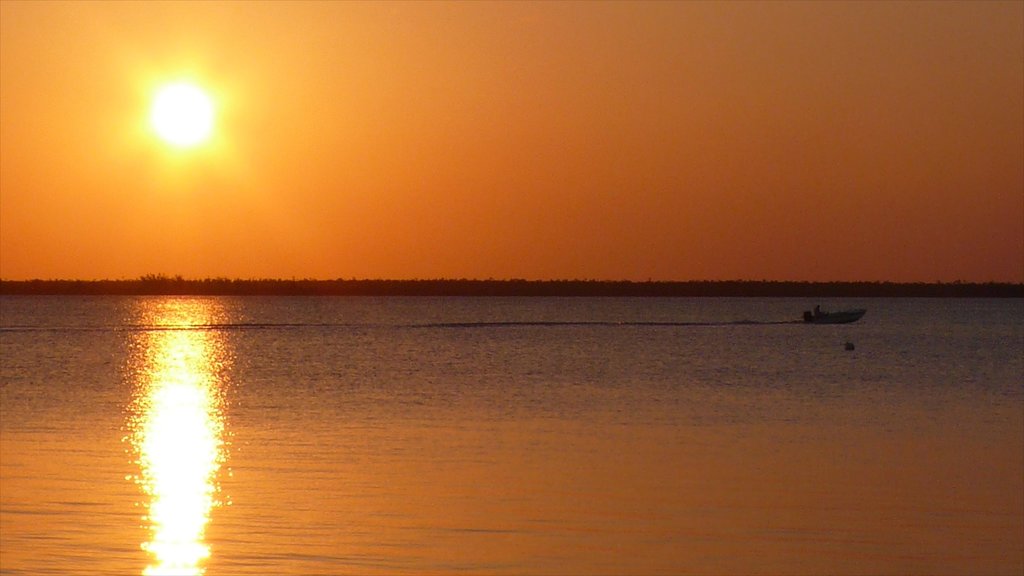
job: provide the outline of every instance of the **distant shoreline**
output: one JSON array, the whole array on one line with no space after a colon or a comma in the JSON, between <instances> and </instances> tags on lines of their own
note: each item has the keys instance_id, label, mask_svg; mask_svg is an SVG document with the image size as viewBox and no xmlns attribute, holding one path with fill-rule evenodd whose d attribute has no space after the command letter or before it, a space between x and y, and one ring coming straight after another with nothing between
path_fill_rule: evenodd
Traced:
<instances>
[{"instance_id":1,"label":"distant shoreline","mask_svg":"<svg viewBox=\"0 0 1024 576\"><path fill-rule=\"evenodd\" d=\"M339 279L335 280L233 279L216 278L198 279L149 275L135 280L0 280L0 295L194 295L198 296L239 295L399 296L540 297L815 297L915 297L1024 298L1024 284L1000 283L797 282L791 281L648 281L550 280L481 280L459 279L397 280Z\"/></svg>"}]
</instances>

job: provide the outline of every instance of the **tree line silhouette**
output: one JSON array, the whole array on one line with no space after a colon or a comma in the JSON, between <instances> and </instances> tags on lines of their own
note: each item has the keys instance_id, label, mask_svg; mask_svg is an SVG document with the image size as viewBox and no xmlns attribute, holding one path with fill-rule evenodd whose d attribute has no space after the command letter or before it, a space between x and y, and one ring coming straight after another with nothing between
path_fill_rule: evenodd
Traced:
<instances>
[{"instance_id":1,"label":"tree line silhouette","mask_svg":"<svg viewBox=\"0 0 1024 576\"><path fill-rule=\"evenodd\" d=\"M967 297L1024 297L1024 284L1002 283L962 283L825 282L769 281L642 281L486 279L423 279L401 280L371 279L240 279L218 278L192 279L150 273L137 279L104 280L0 280L0 294L11 295L312 295L349 296L481 296L614 297Z\"/></svg>"}]
</instances>

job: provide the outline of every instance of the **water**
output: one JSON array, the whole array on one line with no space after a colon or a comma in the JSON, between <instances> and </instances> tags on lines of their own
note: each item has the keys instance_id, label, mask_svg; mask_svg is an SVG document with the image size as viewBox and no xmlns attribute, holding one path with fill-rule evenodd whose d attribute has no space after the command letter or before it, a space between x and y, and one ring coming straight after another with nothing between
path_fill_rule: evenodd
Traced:
<instances>
[{"instance_id":1,"label":"water","mask_svg":"<svg viewBox=\"0 0 1024 576\"><path fill-rule=\"evenodd\" d=\"M811 326L787 322L815 303L792 299L628 299L3 297L0 301L0 574L730 574L1021 574L1024 562L1024 300L872 300L823 302L826 308L865 307L869 314L855 325Z\"/></svg>"}]
</instances>

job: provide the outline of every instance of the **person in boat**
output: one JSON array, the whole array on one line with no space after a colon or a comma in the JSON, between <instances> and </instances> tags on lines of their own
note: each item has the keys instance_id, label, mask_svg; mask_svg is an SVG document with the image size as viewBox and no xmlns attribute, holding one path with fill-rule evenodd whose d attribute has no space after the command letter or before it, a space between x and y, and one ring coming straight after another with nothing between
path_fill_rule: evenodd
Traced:
<instances>
[{"instance_id":1,"label":"person in boat","mask_svg":"<svg viewBox=\"0 0 1024 576\"><path fill-rule=\"evenodd\" d=\"M813 310L813 312L809 310L804 310L804 322L812 322L823 317L823 316L827 316L827 312L821 312L820 305L816 305Z\"/></svg>"}]
</instances>

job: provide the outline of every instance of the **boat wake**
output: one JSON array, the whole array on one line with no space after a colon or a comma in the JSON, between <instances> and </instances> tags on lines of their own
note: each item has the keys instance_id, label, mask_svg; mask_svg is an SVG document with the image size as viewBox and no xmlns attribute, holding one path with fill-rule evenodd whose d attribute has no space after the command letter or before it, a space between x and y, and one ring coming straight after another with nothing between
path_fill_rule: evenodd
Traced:
<instances>
[{"instance_id":1,"label":"boat wake","mask_svg":"<svg viewBox=\"0 0 1024 576\"><path fill-rule=\"evenodd\" d=\"M409 327L420 328L503 328L526 327L626 327L632 326L639 327L696 327L773 325L794 324L802 323L802 321L769 321L740 320L736 321L699 322L679 321L518 321L484 322L440 323L410 325Z\"/></svg>"},{"instance_id":2,"label":"boat wake","mask_svg":"<svg viewBox=\"0 0 1024 576\"><path fill-rule=\"evenodd\" d=\"M78 326L10 326L0 327L0 332L93 332L102 331L125 332L200 331L288 330L298 329L469 329L536 328L581 327L695 327L756 326L804 324L802 320L770 321L747 320L727 321L568 321L502 321L446 322L399 324L375 323L226 323L151 325L145 324Z\"/></svg>"}]
</instances>

